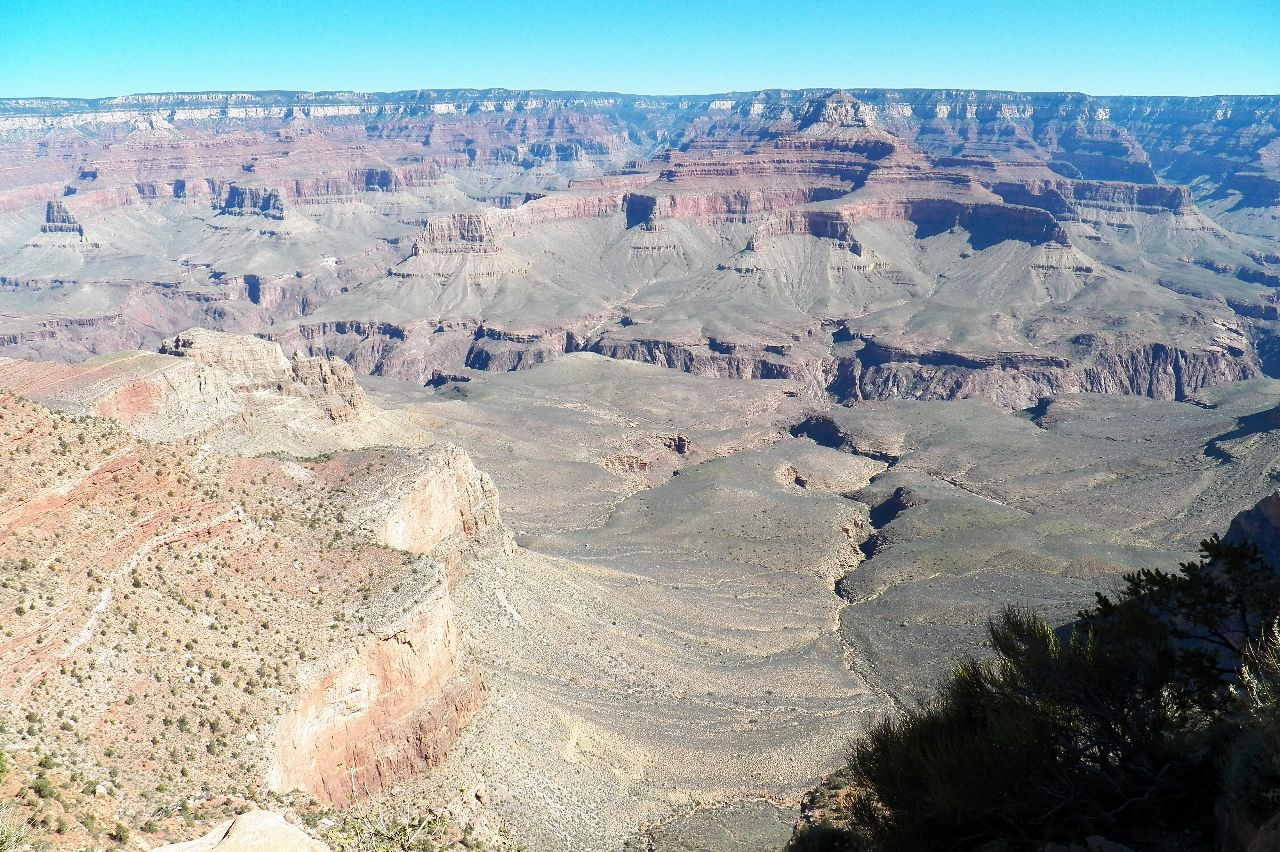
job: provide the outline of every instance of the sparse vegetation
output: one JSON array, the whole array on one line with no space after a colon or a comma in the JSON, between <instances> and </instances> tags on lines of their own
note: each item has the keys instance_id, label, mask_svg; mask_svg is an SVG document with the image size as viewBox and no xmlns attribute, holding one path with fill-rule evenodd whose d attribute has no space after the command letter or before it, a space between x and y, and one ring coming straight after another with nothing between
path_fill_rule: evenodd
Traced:
<instances>
[{"instance_id":1,"label":"sparse vegetation","mask_svg":"<svg viewBox=\"0 0 1280 852\"><path fill-rule=\"evenodd\" d=\"M26 847L30 832L28 823L14 814L10 805L6 804L0 804L0 852L18 852Z\"/></svg>"},{"instance_id":2,"label":"sparse vegetation","mask_svg":"<svg viewBox=\"0 0 1280 852\"><path fill-rule=\"evenodd\" d=\"M988 626L994 658L962 660L931 703L880 723L852 747L848 768L812 796L814 821L793 839L792 850L842 849L890 852L929 849L1028 849L1100 836L1141 849L1198 849L1214 847L1215 810L1225 806L1256 824L1280 812L1280 630L1273 620L1280 604L1280 579L1250 544L1226 544L1215 537L1202 543L1202 559L1182 565L1178 574L1143 571L1126 576L1124 590L1113 599L1104 596L1074 624L1056 631L1032 612L1008 608Z\"/></svg>"},{"instance_id":3,"label":"sparse vegetation","mask_svg":"<svg viewBox=\"0 0 1280 852\"><path fill-rule=\"evenodd\" d=\"M122 823L117 822L112 830L106 835L114 842L121 845L128 843L131 835L130 829Z\"/></svg>"},{"instance_id":4,"label":"sparse vegetation","mask_svg":"<svg viewBox=\"0 0 1280 852\"><path fill-rule=\"evenodd\" d=\"M36 776L34 780L30 783L30 788L39 798L44 799L56 798L58 793L48 777L42 772Z\"/></svg>"},{"instance_id":5,"label":"sparse vegetation","mask_svg":"<svg viewBox=\"0 0 1280 852\"><path fill-rule=\"evenodd\" d=\"M461 828L446 815L434 813L418 814L408 813L397 818L379 812L353 810L333 817L337 822L321 835L335 852L451 852L462 849L490 850L490 852L520 852L518 847L505 838L500 838L496 845L487 845L476 840L466 828Z\"/></svg>"}]
</instances>

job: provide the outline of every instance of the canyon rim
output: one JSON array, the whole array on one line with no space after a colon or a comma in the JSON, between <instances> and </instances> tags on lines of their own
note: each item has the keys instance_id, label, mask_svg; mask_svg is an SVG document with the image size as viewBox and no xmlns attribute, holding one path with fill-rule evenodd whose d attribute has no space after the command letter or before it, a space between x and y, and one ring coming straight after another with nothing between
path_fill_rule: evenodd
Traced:
<instances>
[{"instance_id":1,"label":"canyon rim","mask_svg":"<svg viewBox=\"0 0 1280 852\"><path fill-rule=\"evenodd\" d=\"M858 794L841 787L852 741L933 701L961 658L994 658L988 622L1010 604L1037 613L1060 632L1131 572L1173 570L1214 533L1280 549L1280 95L1095 95L1061 91L833 86L676 95L505 88L299 91L261 87L89 97L0 96L0 849L596 852L799 852L804 833ZM1221 806L1222 849L1268 849L1280 825ZM213 65L268 62L247 39L221 47ZM1116 849L1123 837L1079 836L1054 849Z\"/></svg>"}]
</instances>

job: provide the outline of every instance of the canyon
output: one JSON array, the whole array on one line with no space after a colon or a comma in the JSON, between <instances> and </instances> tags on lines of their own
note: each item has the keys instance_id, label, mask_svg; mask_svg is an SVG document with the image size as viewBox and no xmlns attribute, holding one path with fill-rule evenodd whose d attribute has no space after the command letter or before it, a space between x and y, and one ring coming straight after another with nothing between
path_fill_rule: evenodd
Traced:
<instances>
[{"instance_id":1,"label":"canyon","mask_svg":"<svg viewBox=\"0 0 1280 852\"><path fill-rule=\"evenodd\" d=\"M351 813L431 814L469 843L496 850L782 850L807 790L842 762L846 743L884 715L924 699L961 653L980 652L985 620L1012 600L1062 622L1128 570L1172 567L1208 535L1273 515L1280 455L1280 97L1149 98L973 91L848 89L656 97L602 93L465 90L156 94L97 99L0 99L0 605L0 747L18 766L0 785L34 819L72 821L47 841L65 849L109 843L83 814L133 827L139 847L220 848L258 824L303 849L334 840ZM37 777L62 792L40 798Z\"/></svg>"},{"instance_id":2,"label":"canyon","mask_svg":"<svg viewBox=\"0 0 1280 852\"><path fill-rule=\"evenodd\" d=\"M301 789L323 803L340 804L439 763L450 740L483 702L483 679L459 644L450 592L464 566L478 554L510 550L492 484L457 447L420 441L400 449L341 453L324 462L301 463L268 456L229 456L213 448L225 420L194 421L178 401L206 411L253 397L256 411L289 405L306 394L315 419L344 421L334 411L370 407L354 382L342 387L345 365L285 359L272 343L193 331L167 342L166 366L103 363L82 372L27 362L2 363L6 472L3 547L5 605L17 615L4 629L5 700L25 708L27 736L71 766L100 768L120 790L122 766L132 787L121 807L138 807L137 792L187 778L196 745L202 752L197 777L233 796L247 776L262 771L266 786L283 793ZM14 388L60 401L53 411L12 394ZM164 419L168 440L150 442L143 434ZM178 405L153 418L144 404L159 400ZM385 487L389 469L403 475L394 491ZM120 419L87 414L102 409Z\"/></svg>"},{"instance_id":3,"label":"canyon","mask_svg":"<svg viewBox=\"0 0 1280 852\"><path fill-rule=\"evenodd\" d=\"M338 356L362 373L426 383L434 376L521 369L577 350L712 376L803 379L811 394L836 400L980 398L1026 408L1043 396L1079 391L1187 399L1208 386L1267 374L1275 338L1280 154L1276 98L1117 98L962 91L782 91L676 98L570 93L450 90L389 93L236 93L0 101L0 290L0 344L14 355L67 359L131 347L154 348L162 338L192 326L258 334L306 355Z\"/></svg>"}]
</instances>

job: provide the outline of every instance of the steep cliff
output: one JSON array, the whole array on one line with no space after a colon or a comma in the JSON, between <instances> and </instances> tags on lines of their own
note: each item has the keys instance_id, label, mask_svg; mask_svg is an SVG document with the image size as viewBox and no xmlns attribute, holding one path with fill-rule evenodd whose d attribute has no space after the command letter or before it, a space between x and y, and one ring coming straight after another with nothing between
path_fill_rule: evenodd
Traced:
<instances>
[{"instance_id":1,"label":"steep cliff","mask_svg":"<svg viewBox=\"0 0 1280 852\"><path fill-rule=\"evenodd\" d=\"M952 90L800 90L675 97L489 90L435 90L388 93L226 93L0 101L0 162L14 166L0 193L0 302L23 306L0 317L0 347L15 355L69 358L133 347L149 348L189 325L268 335L290 350L343 359L356 371L426 382L436 373L522 369L580 349L718 375L801 378L838 399L975 396L1020 404L1038 394L1079 390L1184 398L1209 385L1276 371L1279 185L1277 97L1142 98ZM839 328L906 354L868 365L826 336ZM912 353L935 353L940 363L919 363Z\"/></svg>"},{"instance_id":2,"label":"steep cliff","mask_svg":"<svg viewBox=\"0 0 1280 852\"><path fill-rule=\"evenodd\" d=\"M162 778L179 791L188 783L156 749L175 719L149 712L164 689L171 709L194 702L179 725L182 748L205 735L187 722L208 709L208 755L218 756L235 740L234 755L202 762L191 781L225 793L302 790L329 804L348 804L437 765L484 698L484 683L459 644L450 589L475 558L512 553L511 537L500 519L496 489L460 449L448 445L329 454L309 462L238 458L212 451L210 439L226 446L253 446L234 439L308 412L314 425L294 434L291 456L310 455L330 445L319 422L341 430L370 412L346 365L305 358L285 359L275 343L193 329L169 341L166 356L137 353L77 366L0 361L0 383L67 408L117 414L133 432L170 432L172 445L151 443L98 416L60 414L0 393L4 433L17 435L0 526L0 560L38 557L21 589L4 582L0 594L25 615L31 589L60 590L59 610L0 643L0 711L9 715L56 707L99 729L127 725L132 733L87 743L70 728L42 731L44 747L74 749L86 769L128 755L131 791L149 789ZM100 639L125 661L106 678L86 675ZM107 547L79 547L71 562L53 554L70 532L77 542L110 541ZM386 429L369 428L357 436L366 445L387 439ZM77 445L75 464L49 465ZM203 427L193 420L197 412L212 412ZM162 418L186 411L175 424Z\"/></svg>"}]
</instances>

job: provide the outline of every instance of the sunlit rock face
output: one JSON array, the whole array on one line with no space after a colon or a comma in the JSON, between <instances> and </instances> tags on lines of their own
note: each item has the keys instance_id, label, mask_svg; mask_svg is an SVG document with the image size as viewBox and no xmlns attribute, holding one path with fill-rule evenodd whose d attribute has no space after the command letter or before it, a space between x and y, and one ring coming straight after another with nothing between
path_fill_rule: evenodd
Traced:
<instances>
[{"instance_id":1,"label":"sunlit rock face","mask_svg":"<svg viewBox=\"0 0 1280 852\"><path fill-rule=\"evenodd\" d=\"M129 726L137 735L89 744L77 753L85 767L114 754L127 755L140 790L176 768L157 760L156 745L175 719L153 714L153 692L172 680L170 695L235 712L210 723L209 759L181 770L202 783L226 786L229 772L249 784L285 794L300 790L327 804L350 804L437 766L485 698L483 677L461 648L450 591L476 559L514 553L493 483L459 447L436 442L413 416L380 410L367 399L345 362L302 356L287 359L274 342L193 328L166 340L160 353L127 352L74 365L0 358L0 424L24 462L9 465L1 512L0 563L5 566L5 595L18 594L7 573L40 542L74 533L78 555L67 563L29 564L29 582L62 591L60 615L37 633L26 633L1 646L0 714L74 708L88 724ZM102 638L121 667L102 679L87 681L78 669ZM76 445L76 462L47 472L50 461L69 452ZM236 740L236 762L216 759L228 738ZM46 741L53 748L75 732L68 726ZM252 677L240 675L251 660L259 667ZM178 732L191 734L185 714Z\"/></svg>"},{"instance_id":2,"label":"sunlit rock face","mask_svg":"<svg viewBox=\"0 0 1280 852\"><path fill-rule=\"evenodd\" d=\"M0 185L0 302L25 305L0 317L0 354L68 358L127 348L151 348L191 325L270 337L292 353L344 360L354 371L427 383L438 375L525 369L579 350L706 375L801 379L810 395L838 400L976 397L1024 408L1045 394L1079 391L1187 399L1208 386L1266 374L1276 349L1280 159L1273 132L1280 103L1268 97L1138 98L972 91L813 90L677 97L444 89L376 94L218 93L0 102L0 162L13 165ZM316 361L295 368L341 397L345 377ZM331 409L335 417L356 417L349 400Z\"/></svg>"}]
</instances>

